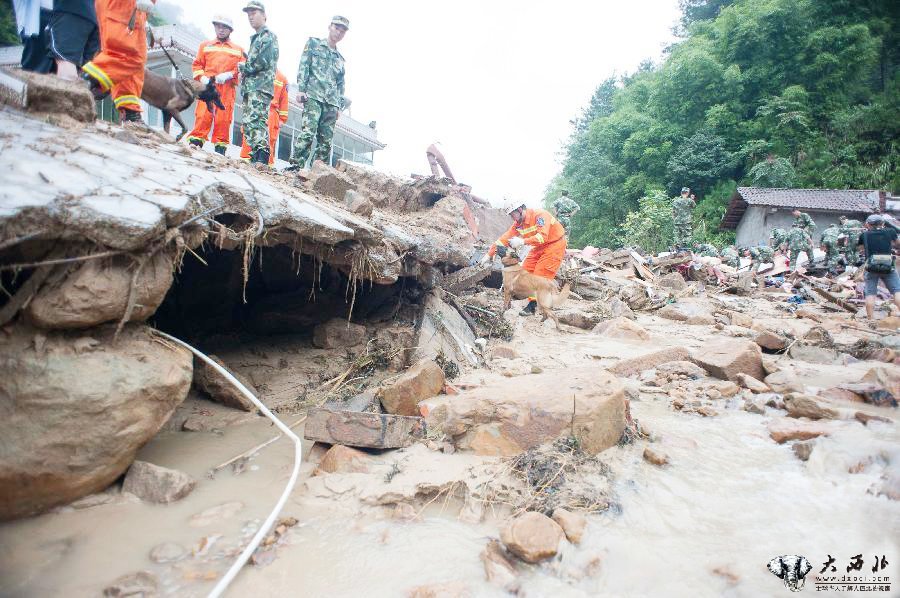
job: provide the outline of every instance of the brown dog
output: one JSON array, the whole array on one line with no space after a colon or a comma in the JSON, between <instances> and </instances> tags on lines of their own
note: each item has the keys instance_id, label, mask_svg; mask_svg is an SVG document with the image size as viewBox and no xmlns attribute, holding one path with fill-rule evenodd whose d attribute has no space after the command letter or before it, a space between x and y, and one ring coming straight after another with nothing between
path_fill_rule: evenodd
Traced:
<instances>
[{"instance_id":1,"label":"brown dog","mask_svg":"<svg viewBox=\"0 0 900 598\"><path fill-rule=\"evenodd\" d=\"M205 85L196 80L176 79L160 75L146 68L144 82L141 98L151 105L163 111L163 119L164 129L168 134L172 118L176 120L182 129L181 133L177 136L176 141L180 141L184 134L189 130L181 118L180 112L190 107L196 99L206 102L211 113L214 105L220 109L225 110L213 81Z\"/></svg>"},{"instance_id":2,"label":"brown dog","mask_svg":"<svg viewBox=\"0 0 900 598\"><path fill-rule=\"evenodd\" d=\"M500 259L503 266L503 288L504 310L509 309L512 297L520 298L535 297L544 322L549 317L554 321L556 328L560 330L558 318L551 310L561 305L568 297L570 290L569 284L565 283L562 290L558 290L555 281L535 275L524 270L518 258L510 254Z\"/></svg>"}]
</instances>

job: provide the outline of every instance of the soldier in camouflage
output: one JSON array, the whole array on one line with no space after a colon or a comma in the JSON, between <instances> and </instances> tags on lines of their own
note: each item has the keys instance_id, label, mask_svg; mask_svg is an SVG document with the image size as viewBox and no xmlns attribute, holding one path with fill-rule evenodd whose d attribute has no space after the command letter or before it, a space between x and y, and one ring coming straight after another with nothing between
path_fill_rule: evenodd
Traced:
<instances>
[{"instance_id":1,"label":"soldier in camouflage","mask_svg":"<svg viewBox=\"0 0 900 598\"><path fill-rule=\"evenodd\" d=\"M791 227L796 227L801 229L808 234L811 240L816 227L816 225L813 219L808 214L796 209L791 212L795 219Z\"/></svg>"},{"instance_id":2,"label":"soldier in camouflage","mask_svg":"<svg viewBox=\"0 0 900 598\"><path fill-rule=\"evenodd\" d=\"M251 37L251 42L246 61L239 64L241 79L241 89L243 96L243 134L250 149L251 163L269 164L269 144L267 123L269 108L273 95L275 74L279 53L277 37L266 26L266 15L264 5L258 0L250 0L243 10L248 16L248 20L255 33Z\"/></svg>"},{"instance_id":3,"label":"soldier in camouflage","mask_svg":"<svg viewBox=\"0 0 900 598\"><path fill-rule=\"evenodd\" d=\"M820 246L826 254L826 268L833 270L837 267L840 254L838 246L838 241L842 234L840 228L837 224L832 224L823 231L820 240Z\"/></svg>"},{"instance_id":4,"label":"soldier in camouflage","mask_svg":"<svg viewBox=\"0 0 900 598\"><path fill-rule=\"evenodd\" d=\"M858 246L860 236L864 229L863 223L858 220L853 219L849 219L844 214L839 217L841 233L847 236L845 247L843 245L843 251L847 265L854 265L859 261Z\"/></svg>"},{"instance_id":5,"label":"soldier in camouflage","mask_svg":"<svg viewBox=\"0 0 900 598\"><path fill-rule=\"evenodd\" d=\"M769 237L772 242L772 247L776 249L780 248L785 242L787 238L787 233L784 229L778 228L774 228L771 232Z\"/></svg>"},{"instance_id":6,"label":"soldier in camouflage","mask_svg":"<svg viewBox=\"0 0 900 598\"><path fill-rule=\"evenodd\" d=\"M750 247L745 250L744 256L751 258L751 263L750 270L755 274L763 263L773 263L774 255L774 249L768 246L762 245L763 246Z\"/></svg>"},{"instance_id":7,"label":"soldier in camouflage","mask_svg":"<svg viewBox=\"0 0 900 598\"><path fill-rule=\"evenodd\" d=\"M690 194L690 189L683 186L680 197L673 199L672 206L673 211L674 245L676 251L689 248L693 232L692 227L692 211L696 206L693 195Z\"/></svg>"},{"instance_id":8,"label":"soldier in camouflage","mask_svg":"<svg viewBox=\"0 0 900 598\"><path fill-rule=\"evenodd\" d=\"M563 226L568 236L570 232L571 218L580 210L580 206L573 200L568 197L568 190L563 190L560 197L553 203L556 218Z\"/></svg>"},{"instance_id":9,"label":"soldier in camouflage","mask_svg":"<svg viewBox=\"0 0 900 598\"><path fill-rule=\"evenodd\" d=\"M724 264L733 268L738 268L740 265L740 253L734 246L731 245L724 247L721 253L721 257Z\"/></svg>"},{"instance_id":10,"label":"soldier in camouflage","mask_svg":"<svg viewBox=\"0 0 900 598\"><path fill-rule=\"evenodd\" d=\"M316 144L315 159L327 162L330 156L335 124L341 111L346 107L345 88L345 64L343 56L337 51L337 45L343 38L349 27L349 20L341 16L333 16L327 38L309 38L302 53L298 72L297 83L299 91L297 100L304 105L300 132L295 141L292 153L290 170L298 170L306 167L311 155L314 140Z\"/></svg>"},{"instance_id":11,"label":"soldier in camouflage","mask_svg":"<svg viewBox=\"0 0 900 598\"><path fill-rule=\"evenodd\" d=\"M698 243L693 244L694 249L694 253L706 257L719 257L719 253L717 249L714 245L707 243Z\"/></svg>"},{"instance_id":12,"label":"soldier in camouflage","mask_svg":"<svg viewBox=\"0 0 900 598\"><path fill-rule=\"evenodd\" d=\"M812 242L807 232L803 229L793 225L788 232L786 241L790 255L790 265L792 270L796 271L798 267L797 260L800 252L805 252L808 258L808 264L811 265L813 260L813 253Z\"/></svg>"}]
</instances>

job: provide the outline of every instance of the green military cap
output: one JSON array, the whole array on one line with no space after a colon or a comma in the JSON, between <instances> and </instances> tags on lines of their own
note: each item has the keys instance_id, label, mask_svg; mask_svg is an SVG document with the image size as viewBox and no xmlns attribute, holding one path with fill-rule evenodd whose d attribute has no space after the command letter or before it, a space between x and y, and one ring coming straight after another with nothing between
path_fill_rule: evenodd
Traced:
<instances>
[{"instance_id":1,"label":"green military cap","mask_svg":"<svg viewBox=\"0 0 900 598\"><path fill-rule=\"evenodd\" d=\"M684 187L681 189L681 193L685 193L690 192L690 188L686 187Z\"/></svg>"},{"instance_id":2,"label":"green military cap","mask_svg":"<svg viewBox=\"0 0 900 598\"><path fill-rule=\"evenodd\" d=\"M250 10L258 10L265 13L265 8L262 2L258 0L249 0L246 6L242 10L247 13Z\"/></svg>"},{"instance_id":3,"label":"green military cap","mask_svg":"<svg viewBox=\"0 0 900 598\"><path fill-rule=\"evenodd\" d=\"M348 29L349 29L349 20L345 17L336 15L331 19L331 24L340 25Z\"/></svg>"}]
</instances>

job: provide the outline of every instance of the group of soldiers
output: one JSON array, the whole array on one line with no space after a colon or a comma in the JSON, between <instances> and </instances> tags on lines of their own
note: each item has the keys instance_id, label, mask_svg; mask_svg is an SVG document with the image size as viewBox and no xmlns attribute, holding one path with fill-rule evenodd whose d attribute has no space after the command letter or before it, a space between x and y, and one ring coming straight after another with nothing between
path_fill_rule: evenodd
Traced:
<instances>
[{"instance_id":1,"label":"group of soldiers","mask_svg":"<svg viewBox=\"0 0 900 598\"><path fill-rule=\"evenodd\" d=\"M242 126L244 142L241 155L251 162L267 165L274 162L274 149L280 127L288 118L288 80L277 69L279 51L278 38L267 26L267 12L261 0L249 0L243 9L254 32L247 52L230 39L235 26L229 16L220 14L212 19L216 36L200 45L193 64L192 78L204 85L214 85L225 108L211 111L204 102L197 102L194 128L187 138L193 147L202 147L209 139L223 156L229 141L235 99L239 88L243 98ZM148 14L154 10L155 0L79 0L78 6L83 5L87 24L93 19L99 24L99 51L77 62L96 99L110 96L123 122L141 122L140 104L147 53L145 32ZM296 101L304 106L300 132L292 146L289 171L305 168L311 159L327 160L330 156L335 124L340 114L351 103L345 96L345 62L337 47L349 28L349 20L341 15L331 19L327 37L309 39L304 48L298 68ZM73 38L77 28L71 24L64 32L82 45L89 42Z\"/></svg>"},{"instance_id":2,"label":"group of soldiers","mask_svg":"<svg viewBox=\"0 0 900 598\"><path fill-rule=\"evenodd\" d=\"M247 54L229 39L234 27L229 16L213 17L216 39L202 42L193 65L193 77L205 85L213 80L226 109L211 115L203 102L197 104L194 130L189 134L189 143L200 148L207 140L214 120L211 140L217 152L224 155L228 143L235 93L238 83L243 94L243 143L241 157L253 163L268 165L274 163L275 146L281 125L289 118L288 80L277 68L279 53L277 38L266 25L267 18L264 5L258 0L250 0L244 9L255 32ZM349 106L349 99L345 97L345 60L336 47L349 29L349 20L342 16L333 16L325 38L309 38L302 53L298 70L296 101L304 106L300 132L291 151L289 172L305 168L311 158L326 161L330 156L335 124L342 110Z\"/></svg>"},{"instance_id":3,"label":"group of soldiers","mask_svg":"<svg viewBox=\"0 0 900 598\"><path fill-rule=\"evenodd\" d=\"M788 256L791 269L797 269L799 253L805 252L811 264L813 260L813 238L816 226L810 215L799 210L793 210L794 221L789 229L775 228L771 231L768 245L745 247L726 246L720 251L710 243L693 243L692 248L693 252L702 256L719 257L727 266L739 268L741 257L751 258L751 270L756 270L761 263L771 263L777 251ZM858 246L860 236L865 229L861 222L841 215L838 223L831 224L821 233L819 245L826 254L825 268L836 274L842 255L846 265L856 265L859 259ZM685 203L675 203L685 197L683 192L682 197L673 200L673 213L675 224L675 246L679 249L684 248L684 243L690 240L691 230L683 228L683 215L679 229L678 211L684 209Z\"/></svg>"}]
</instances>

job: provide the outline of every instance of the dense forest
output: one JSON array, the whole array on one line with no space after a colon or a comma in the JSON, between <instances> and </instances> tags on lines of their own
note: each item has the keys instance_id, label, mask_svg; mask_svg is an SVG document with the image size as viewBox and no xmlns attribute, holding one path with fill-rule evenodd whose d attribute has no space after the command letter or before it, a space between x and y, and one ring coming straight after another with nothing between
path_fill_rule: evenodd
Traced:
<instances>
[{"instance_id":1,"label":"dense forest","mask_svg":"<svg viewBox=\"0 0 900 598\"><path fill-rule=\"evenodd\" d=\"M683 17L676 29L680 40L669 48L660 64L643 63L635 73L601 80L584 112L575 119L572 135L565 148L562 173L546 189L545 202L551 202L564 187L583 208L573 220L573 245L613 246L627 242L655 250L665 248L671 219L670 198L686 185L696 192L695 237L721 243L729 237L717 227L737 184L773 187L900 189L898 130L900 126L900 3L881 0L681 0Z\"/></svg>"}]
</instances>

